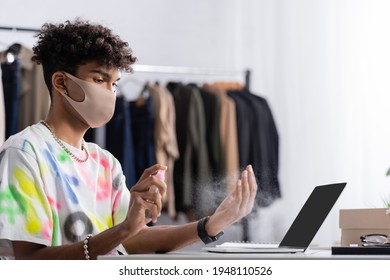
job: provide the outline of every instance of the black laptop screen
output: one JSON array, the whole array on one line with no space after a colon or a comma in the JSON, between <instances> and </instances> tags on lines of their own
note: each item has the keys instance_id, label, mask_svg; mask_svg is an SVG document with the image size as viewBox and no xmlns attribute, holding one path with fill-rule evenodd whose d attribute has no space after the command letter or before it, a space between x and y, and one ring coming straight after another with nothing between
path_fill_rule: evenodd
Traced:
<instances>
[{"instance_id":1,"label":"black laptop screen","mask_svg":"<svg viewBox=\"0 0 390 280\"><path fill-rule=\"evenodd\" d=\"M280 244L280 247L290 247L307 248L315 236L327 216L331 210L347 183L339 183L337 184L325 185L316 187L312 192L287 232Z\"/></svg>"}]
</instances>

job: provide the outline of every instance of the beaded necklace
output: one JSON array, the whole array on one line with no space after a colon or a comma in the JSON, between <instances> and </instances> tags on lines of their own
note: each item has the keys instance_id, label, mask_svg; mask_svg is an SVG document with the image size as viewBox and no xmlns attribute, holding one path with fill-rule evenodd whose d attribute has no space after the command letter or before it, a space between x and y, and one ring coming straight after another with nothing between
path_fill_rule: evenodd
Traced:
<instances>
[{"instance_id":1,"label":"beaded necklace","mask_svg":"<svg viewBox=\"0 0 390 280\"><path fill-rule=\"evenodd\" d=\"M85 144L84 140L82 140L81 149L85 151L86 156L85 159L81 159L71 152L57 136L49 125L43 120L41 120L40 123L41 123L49 130L55 141L59 144L62 149L74 159L79 162L82 163L87 161L89 157L89 154L86 148L85 149Z\"/></svg>"}]
</instances>

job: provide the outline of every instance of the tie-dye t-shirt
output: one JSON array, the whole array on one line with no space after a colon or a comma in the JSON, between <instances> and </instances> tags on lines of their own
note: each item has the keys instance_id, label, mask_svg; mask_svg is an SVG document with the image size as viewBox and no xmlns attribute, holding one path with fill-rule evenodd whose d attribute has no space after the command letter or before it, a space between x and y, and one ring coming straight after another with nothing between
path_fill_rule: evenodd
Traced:
<instances>
[{"instance_id":1,"label":"tie-dye t-shirt","mask_svg":"<svg viewBox=\"0 0 390 280\"><path fill-rule=\"evenodd\" d=\"M92 143L85 143L90 158L85 162L81 163L69 156L55 140L47 128L43 124L39 123L27 128L7 140L0 149L0 256L13 256L11 240L19 240L32 242L49 246L54 246L72 243L83 240L90 233L95 235L123 221L127 212L130 196L120 164L109 152ZM85 152L64 143L71 152L81 158L85 158Z\"/></svg>"}]
</instances>

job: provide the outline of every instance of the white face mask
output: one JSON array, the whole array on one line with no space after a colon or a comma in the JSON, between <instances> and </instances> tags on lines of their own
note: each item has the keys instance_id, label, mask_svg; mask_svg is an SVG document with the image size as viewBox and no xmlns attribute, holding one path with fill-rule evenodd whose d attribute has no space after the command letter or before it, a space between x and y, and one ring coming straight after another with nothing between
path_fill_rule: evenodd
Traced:
<instances>
[{"instance_id":1,"label":"white face mask","mask_svg":"<svg viewBox=\"0 0 390 280\"><path fill-rule=\"evenodd\" d=\"M111 91L93 83L82 80L68 73L64 74L72 80L66 85L67 91L71 93L72 96L84 96L83 101L76 101L71 98L66 93L62 93L64 97L90 127L94 128L99 127L107 123L112 118L115 108L116 94Z\"/></svg>"}]
</instances>

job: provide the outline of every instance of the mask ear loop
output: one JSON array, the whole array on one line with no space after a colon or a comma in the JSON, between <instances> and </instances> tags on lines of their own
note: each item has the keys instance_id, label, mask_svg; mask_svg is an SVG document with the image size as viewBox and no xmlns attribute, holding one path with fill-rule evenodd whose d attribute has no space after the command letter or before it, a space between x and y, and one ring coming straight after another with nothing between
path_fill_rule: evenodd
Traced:
<instances>
[{"instance_id":1,"label":"mask ear loop","mask_svg":"<svg viewBox=\"0 0 390 280\"><path fill-rule=\"evenodd\" d=\"M62 85L64 88L64 93L63 94L67 96L69 96L69 95L66 88L65 81L67 77L65 72L62 72L64 75L63 85Z\"/></svg>"}]
</instances>

